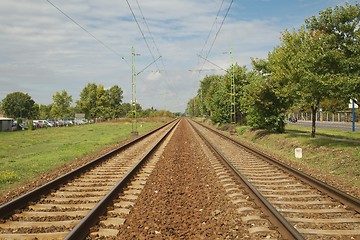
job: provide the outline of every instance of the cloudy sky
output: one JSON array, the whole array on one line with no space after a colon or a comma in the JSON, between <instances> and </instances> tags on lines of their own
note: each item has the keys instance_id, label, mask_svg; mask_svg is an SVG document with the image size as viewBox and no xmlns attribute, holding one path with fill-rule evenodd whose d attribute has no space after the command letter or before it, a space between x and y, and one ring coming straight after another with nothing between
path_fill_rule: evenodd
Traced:
<instances>
[{"instance_id":1,"label":"cloudy sky","mask_svg":"<svg viewBox=\"0 0 360 240\"><path fill-rule=\"evenodd\" d=\"M285 29L299 28L306 18L316 15L325 8L344 4L346 0L233 0L138 0L66 0L0 0L0 101L10 93L18 91L27 93L39 104L52 104L52 95L65 89L73 98L74 102L79 99L79 94L88 83L102 84L106 88L117 85L124 90L124 102L131 102L132 45L135 49L135 57L137 100L143 108L151 107L183 112L189 99L195 95L201 79L206 75L224 73L214 64L226 69L231 63L229 51L233 49L234 62L250 67L250 58L265 58L268 52L278 45L281 34ZM132 11L136 18L135 22Z\"/></svg>"}]
</instances>

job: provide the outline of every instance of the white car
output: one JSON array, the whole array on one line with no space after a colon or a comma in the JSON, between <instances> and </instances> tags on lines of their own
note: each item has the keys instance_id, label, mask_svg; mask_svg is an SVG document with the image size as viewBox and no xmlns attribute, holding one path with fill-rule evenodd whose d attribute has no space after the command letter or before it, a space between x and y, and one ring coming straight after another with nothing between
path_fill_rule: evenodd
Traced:
<instances>
[{"instance_id":1,"label":"white car","mask_svg":"<svg viewBox=\"0 0 360 240\"><path fill-rule=\"evenodd\" d=\"M33 123L35 126L36 127L42 128L47 127L54 127L52 126L54 125L46 120L33 120Z\"/></svg>"}]
</instances>

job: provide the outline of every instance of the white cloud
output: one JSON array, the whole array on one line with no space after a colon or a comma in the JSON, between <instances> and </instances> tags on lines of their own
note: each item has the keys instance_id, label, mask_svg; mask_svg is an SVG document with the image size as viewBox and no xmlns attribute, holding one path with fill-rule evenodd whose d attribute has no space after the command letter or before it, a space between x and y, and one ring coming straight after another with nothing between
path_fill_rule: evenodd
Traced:
<instances>
[{"instance_id":1,"label":"white cloud","mask_svg":"<svg viewBox=\"0 0 360 240\"><path fill-rule=\"evenodd\" d=\"M221 1L195 0L174 0L170 1L160 0L138 0L151 32L152 40L135 1L129 1L140 25L153 55L152 57L125 1L74 0L70 1L50 0L58 7L107 46L104 46L66 17L45 0L0 0L0 101L9 93L17 91L27 92L37 103L44 104L51 103L53 94L64 89L76 100L84 87L91 81L109 87L118 84L124 91L124 101L131 101L131 47L135 46L135 52L141 54L135 58L136 70L140 71L160 55L163 57L137 77L138 101L145 108L153 106L158 109L165 107L174 111L184 111L188 100L196 93L200 79L208 73L195 74L188 70L201 68L204 62L197 56L201 50L218 11ZM268 51L272 50L279 42L280 32L284 30L279 26L280 18L261 16L249 19L242 17L244 3L235 2L218 36L211 52L209 59L225 69L230 65L230 56L222 53L233 48L235 61L242 65L249 65L251 57L266 57ZM207 52L219 28L229 2L225 0L223 8L208 42L203 55ZM203 68L216 68L207 62ZM286 8L282 11L286 15ZM154 45L154 38L157 48Z\"/></svg>"}]
</instances>

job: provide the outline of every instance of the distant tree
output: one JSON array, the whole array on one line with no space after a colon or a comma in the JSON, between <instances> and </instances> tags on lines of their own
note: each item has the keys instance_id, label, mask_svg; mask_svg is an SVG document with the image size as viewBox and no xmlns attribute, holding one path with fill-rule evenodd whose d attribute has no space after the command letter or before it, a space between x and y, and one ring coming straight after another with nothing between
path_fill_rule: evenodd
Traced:
<instances>
[{"instance_id":1,"label":"distant tree","mask_svg":"<svg viewBox=\"0 0 360 240\"><path fill-rule=\"evenodd\" d=\"M80 94L80 99L76 102L77 106L76 106L78 110L84 113L87 119L93 119L99 116L97 113L97 98L98 98L97 94L97 90L98 86L94 83L89 83L82 91Z\"/></svg>"},{"instance_id":2,"label":"distant tree","mask_svg":"<svg viewBox=\"0 0 360 240\"><path fill-rule=\"evenodd\" d=\"M187 104L186 114L192 117L200 116L201 112L200 104L200 100L198 96L195 97L189 100L189 102Z\"/></svg>"},{"instance_id":3,"label":"distant tree","mask_svg":"<svg viewBox=\"0 0 360 240\"><path fill-rule=\"evenodd\" d=\"M121 106L121 108L120 117L124 117L128 116L128 113L131 112L131 104L129 103L123 103Z\"/></svg>"},{"instance_id":4,"label":"distant tree","mask_svg":"<svg viewBox=\"0 0 360 240\"><path fill-rule=\"evenodd\" d=\"M217 75L209 75L211 76L206 76L200 83L200 87L198 91L198 95L200 98L200 111L202 115L204 115L211 116L214 109L212 105L212 101L213 95L216 89L214 86L221 81L221 76Z\"/></svg>"},{"instance_id":5,"label":"distant tree","mask_svg":"<svg viewBox=\"0 0 360 240\"><path fill-rule=\"evenodd\" d=\"M238 64L234 64L230 66L230 67L227 71L224 77L225 79L225 86L227 90L228 91L223 93L227 95L227 100L229 105L228 110L230 113L231 105L230 97L231 89L231 85L232 77L234 77L235 89L235 109L236 117L235 115L236 122L244 123L245 119L245 107L241 101L240 100L244 93L244 87L250 83L246 74L247 70L245 66L239 66ZM231 118L229 115L229 123Z\"/></svg>"},{"instance_id":6,"label":"distant tree","mask_svg":"<svg viewBox=\"0 0 360 240\"><path fill-rule=\"evenodd\" d=\"M61 91L63 92L56 92L53 96L53 102L50 113L51 113L51 116L56 119L65 118L69 118L70 116L70 106L72 102L72 96L69 96L67 92L64 90Z\"/></svg>"},{"instance_id":7,"label":"distant tree","mask_svg":"<svg viewBox=\"0 0 360 240\"><path fill-rule=\"evenodd\" d=\"M198 98L204 102L202 108L206 110L205 114L210 113L210 117L213 122L220 123L230 123L231 119L231 87L232 79L234 76L235 90L235 109L236 115L235 117L237 121L243 122L245 117L244 113L244 107L240 100L240 99L243 94L243 87L248 84L246 73L246 68L235 64L231 65L224 76L220 76L216 75L207 77L202 81L200 91L198 91Z\"/></svg>"},{"instance_id":8,"label":"distant tree","mask_svg":"<svg viewBox=\"0 0 360 240\"><path fill-rule=\"evenodd\" d=\"M150 111L149 117L174 117L174 114L169 111L165 110L160 110L152 109L152 111Z\"/></svg>"},{"instance_id":9,"label":"distant tree","mask_svg":"<svg viewBox=\"0 0 360 240\"><path fill-rule=\"evenodd\" d=\"M5 115L9 117L18 118L29 118L29 119L33 118L36 112L35 103L35 101L26 93L19 92L15 92L7 95L2 101L2 109Z\"/></svg>"},{"instance_id":10,"label":"distant tree","mask_svg":"<svg viewBox=\"0 0 360 240\"><path fill-rule=\"evenodd\" d=\"M128 108L127 117L131 118L135 118L136 116L136 118L144 116L142 114L143 111L141 105L138 103L136 103L136 114L135 111L135 106L131 106L131 104L126 105L127 107L131 107L130 108L129 110Z\"/></svg>"},{"instance_id":11,"label":"distant tree","mask_svg":"<svg viewBox=\"0 0 360 240\"><path fill-rule=\"evenodd\" d=\"M32 118L34 119L38 119L40 114L40 108L39 104L35 103L34 102L32 113Z\"/></svg>"},{"instance_id":12,"label":"distant tree","mask_svg":"<svg viewBox=\"0 0 360 240\"><path fill-rule=\"evenodd\" d=\"M122 111L122 105L121 107L123 96L123 91L119 86L115 85L116 86L112 86L110 89L106 90L106 93L108 113L111 117L112 119L121 117Z\"/></svg>"},{"instance_id":13,"label":"distant tree","mask_svg":"<svg viewBox=\"0 0 360 240\"><path fill-rule=\"evenodd\" d=\"M39 114L38 118L41 119L47 119L51 117L50 112L52 108L52 104L47 105L41 104L39 107Z\"/></svg>"},{"instance_id":14,"label":"distant tree","mask_svg":"<svg viewBox=\"0 0 360 240\"><path fill-rule=\"evenodd\" d=\"M123 92L119 86L115 85L108 89L105 89L103 85L97 85L94 83L89 83L82 91L80 94L80 99L77 101L76 110L85 113L86 118L92 118L102 117L108 119L112 119L126 115L124 112L124 106L122 106Z\"/></svg>"}]
</instances>

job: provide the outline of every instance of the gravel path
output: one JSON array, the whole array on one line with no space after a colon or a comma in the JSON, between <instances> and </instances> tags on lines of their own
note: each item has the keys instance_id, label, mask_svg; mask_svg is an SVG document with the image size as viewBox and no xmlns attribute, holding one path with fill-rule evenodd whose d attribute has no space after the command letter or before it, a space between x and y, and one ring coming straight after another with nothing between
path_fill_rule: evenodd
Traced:
<instances>
[{"instance_id":1,"label":"gravel path","mask_svg":"<svg viewBox=\"0 0 360 240\"><path fill-rule=\"evenodd\" d=\"M226 197L225 191L219 183L213 170L210 166L206 156L199 142L194 140L194 135L187 121L181 121L159 161L154 171L150 176L134 207L130 213L118 236L121 239L251 239L247 234L248 227L243 224L238 216L236 208Z\"/></svg>"}]
</instances>

